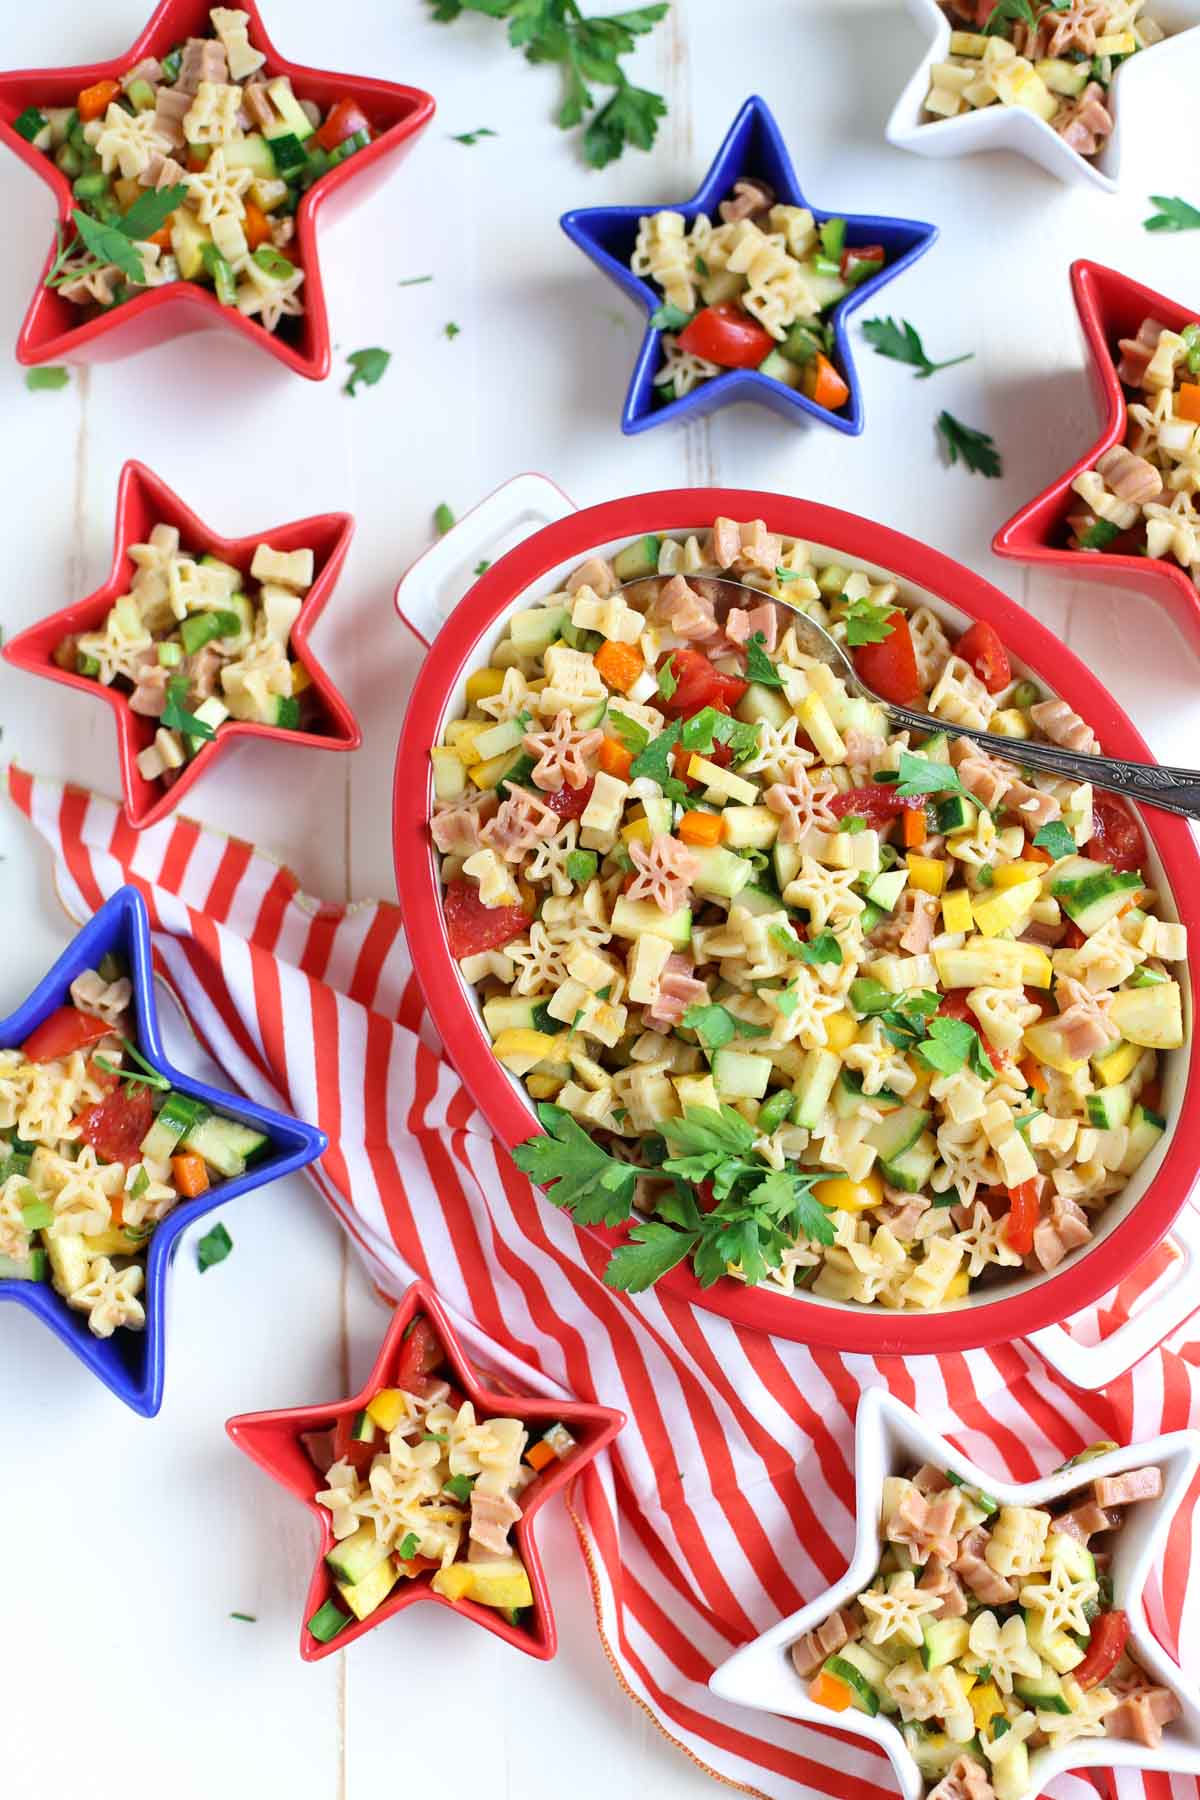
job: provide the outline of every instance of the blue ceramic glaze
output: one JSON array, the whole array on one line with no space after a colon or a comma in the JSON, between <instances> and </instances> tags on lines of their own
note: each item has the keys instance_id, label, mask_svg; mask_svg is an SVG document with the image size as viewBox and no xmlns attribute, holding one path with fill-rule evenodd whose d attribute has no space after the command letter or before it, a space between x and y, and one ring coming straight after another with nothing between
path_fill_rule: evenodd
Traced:
<instances>
[{"instance_id":1,"label":"blue ceramic glaze","mask_svg":"<svg viewBox=\"0 0 1200 1800\"><path fill-rule=\"evenodd\" d=\"M133 984L138 1046L144 1058L183 1094L268 1135L270 1149L237 1178L219 1182L193 1201L180 1201L153 1232L148 1245L143 1301L147 1317L144 1331L118 1329L108 1340L92 1336L83 1313L72 1310L49 1283L0 1279L0 1301L16 1301L38 1316L116 1396L142 1416L153 1417L161 1407L164 1380L167 1276L171 1263L188 1227L219 1206L309 1164L324 1153L328 1141L320 1130L262 1107L243 1097L228 1095L176 1070L165 1058L160 1039L152 971L149 922L144 902L132 886L119 889L84 927L22 1006L0 1024L0 1048L19 1046L50 1013L69 1001L70 982L109 953L122 958Z\"/></svg>"},{"instance_id":2,"label":"blue ceramic glaze","mask_svg":"<svg viewBox=\"0 0 1200 1800\"><path fill-rule=\"evenodd\" d=\"M663 405L654 398L653 378L662 363L658 330L647 326L621 416L621 431L631 435L667 422L693 419L738 399L757 402L794 421L806 415L849 435L860 435L865 424L858 378L846 335L847 318L929 249L938 235L936 226L919 221L821 210L810 203L801 190L776 121L763 99L753 95L744 103L699 190L688 202L658 201L635 206L594 207L569 211L560 219L564 231L604 273L651 315L664 301L659 289L635 275L629 265L641 215L668 207L681 212L689 223L701 211L716 219L718 206L739 178L754 177L769 183L780 203L811 208L818 225L833 216L847 220L846 246L882 244L887 258L881 271L850 292L832 311L836 362L850 390L846 406L836 413L818 406L803 394L753 370L730 370L701 383L686 396Z\"/></svg>"}]
</instances>

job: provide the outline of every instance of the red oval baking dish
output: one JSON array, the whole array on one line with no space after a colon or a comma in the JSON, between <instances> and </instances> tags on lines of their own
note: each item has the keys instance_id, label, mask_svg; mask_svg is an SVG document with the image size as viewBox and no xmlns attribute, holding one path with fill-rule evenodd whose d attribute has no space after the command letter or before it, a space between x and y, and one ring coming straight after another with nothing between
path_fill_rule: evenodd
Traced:
<instances>
[{"instance_id":1,"label":"red oval baking dish","mask_svg":"<svg viewBox=\"0 0 1200 1800\"><path fill-rule=\"evenodd\" d=\"M96 318L78 325L78 309L43 284L55 251L52 243L18 336L16 354L22 364L113 361L197 330L225 327L234 330L295 373L314 380L325 379L331 368L331 340L316 240L317 217L331 218L368 192L390 173L390 158L411 145L435 113L435 100L422 90L368 77L345 76L292 63L281 56L268 38L256 0L239 0L252 42L265 53L267 74L291 77L299 96L327 107L344 94L357 101L380 134L373 142L313 185L296 210L296 240L305 274L305 310L294 340L269 332L194 282L181 281L148 291ZM72 105L81 89L103 79L116 79L147 56L164 57L180 40L208 33L209 0L162 0L130 50L103 63L48 70L23 70L0 74L0 138L52 188L59 225L68 223L73 204L70 180L12 127L27 107Z\"/></svg>"},{"instance_id":2,"label":"red oval baking dish","mask_svg":"<svg viewBox=\"0 0 1200 1800\"><path fill-rule=\"evenodd\" d=\"M1151 588L1193 643L1200 641L1200 594L1184 568L1164 558L1071 551L1067 546L1069 511L1079 503L1070 485L1078 475L1092 468L1107 450L1125 440L1128 426L1127 401L1117 371L1119 338L1135 337L1143 320L1152 316L1175 332L1200 317L1200 307L1188 308L1103 265L1079 259L1070 268L1072 291L1089 355L1089 373L1105 419L1101 435L1072 466L1003 525L992 540L992 549L1000 556L1054 568L1070 578L1125 582L1148 592Z\"/></svg>"},{"instance_id":3,"label":"red oval baking dish","mask_svg":"<svg viewBox=\"0 0 1200 1800\"><path fill-rule=\"evenodd\" d=\"M495 1059L469 991L449 953L427 820L431 804L430 749L446 720L462 709L464 676L492 649L510 612L551 590L581 561L647 533L705 531L717 516L764 519L769 530L809 542L818 553L865 568L876 581L891 576L960 631L975 618L997 629L1015 661L1093 724L1108 755L1148 759L1147 745L1104 687L1054 635L980 576L903 534L836 509L780 495L733 489L684 489L639 495L591 507L543 528L496 562L466 595L430 649L410 701L397 752L393 808L395 870L407 931L423 948L416 968L433 1020L459 1073L497 1136L510 1148L537 1132L532 1103ZM1172 1055L1164 1096L1170 1122L1163 1146L1113 1202L1091 1247L1051 1275L1022 1276L934 1314L891 1313L724 1280L704 1291L682 1264L658 1285L735 1321L797 1340L854 1352L919 1354L950 1352L1011 1341L1071 1316L1113 1288L1163 1238L1191 1192L1200 1159L1200 1119L1192 1113L1199 1079L1190 1045ZM1200 857L1184 820L1149 811L1141 816L1152 850L1149 869L1165 900L1181 895L1186 911L1200 875ZM1193 1012L1199 994L1197 969L1189 965L1186 988Z\"/></svg>"},{"instance_id":4,"label":"red oval baking dish","mask_svg":"<svg viewBox=\"0 0 1200 1800\"><path fill-rule=\"evenodd\" d=\"M103 586L7 641L1 653L10 664L104 700L114 712L126 817L135 829L147 828L167 815L222 751L241 739L262 738L326 750L354 750L363 740L357 720L309 647L309 633L325 607L344 564L355 522L349 514L330 513L292 522L232 541L218 536L196 516L162 480L140 462L129 461L123 467L118 486L113 564ZM118 596L128 591L131 569L129 545L145 542L154 524L161 522L179 529L182 545L247 570L257 544L267 541L282 552L310 547L314 552L314 579L289 638L294 656L307 672L322 722L321 732L301 731L231 718L185 766L170 788L144 778L135 759L153 740L157 721L133 712L126 693L58 666L53 653L65 636L97 628Z\"/></svg>"}]
</instances>

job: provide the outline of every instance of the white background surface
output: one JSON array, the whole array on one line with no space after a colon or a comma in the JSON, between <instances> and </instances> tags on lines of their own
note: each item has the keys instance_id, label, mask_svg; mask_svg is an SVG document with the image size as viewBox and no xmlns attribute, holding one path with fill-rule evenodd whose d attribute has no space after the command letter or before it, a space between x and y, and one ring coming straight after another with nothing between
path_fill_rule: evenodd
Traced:
<instances>
[{"instance_id":1,"label":"white background surface","mask_svg":"<svg viewBox=\"0 0 1200 1800\"><path fill-rule=\"evenodd\" d=\"M658 148L592 175L552 123L557 74L525 67L485 18L435 25L423 0L267 0L268 23L284 55L426 86L440 101L436 120L387 187L325 239L325 274L336 349L334 376L320 388L291 377L242 342L214 333L74 376L64 393L28 395L15 362L0 365L5 576L0 621L9 635L97 585L108 570L119 464L140 456L221 532L236 536L329 507L356 513L358 537L315 644L362 720L366 743L354 758L262 745L237 747L189 798L192 813L291 862L307 889L335 899L392 893L388 808L393 748L417 653L390 608L394 578L427 543L439 501L460 512L513 471L542 468L582 503L690 480L783 490L854 509L932 542L1016 594L1097 668L1164 760L1197 762L1196 658L1151 598L1034 576L989 557L992 530L1087 444L1097 423L1066 276L1072 256L1104 260L1200 309L1200 241L1142 232L1149 188L1200 195L1195 107L1164 106L1127 139L1121 196L1061 187L1031 165L1001 156L934 164L886 147L882 123L921 46L898 0L679 0L640 57L641 79L668 97ZM188 1244L176 1263L165 1407L156 1422L136 1420L19 1308L0 1312L0 1531L6 1647L0 1789L13 1800L271 1797L342 1800L433 1784L472 1788L471 1751L506 1800L635 1794L682 1800L714 1790L619 1693L595 1635L582 1563L561 1511L543 1529L563 1642L557 1662L541 1667L432 1607L398 1619L342 1657L302 1666L295 1645L314 1544L307 1516L226 1444L228 1414L340 1395L362 1380L386 1323L312 1189L297 1177L230 1209L234 1256L201 1280ZM557 230L568 205L681 199L693 191L743 97L756 90L774 107L809 195L826 208L902 213L938 222L941 242L885 295L884 308L916 323L935 358L975 349L977 360L922 383L855 340L864 377L867 431L858 441L747 408L623 441L615 423L641 327L639 317ZM99 703L0 667L4 749L29 769L118 792L112 719ZM41 846L7 806L0 813L0 1012L18 1003L69 937ZM148 0L47 0L4 11L3 64L49 66L117 55L142 26ZM0 159L0 336L12 342L43 258L52 216L49 192L10 155ZM1007 472L993 483L938 464L932 422L942 405L997 437ZM383 385L345 398L344 354L378 343L395 353ZM449 137L484 124L500 134L467 149Z\"/></svg>"}]
</instances>

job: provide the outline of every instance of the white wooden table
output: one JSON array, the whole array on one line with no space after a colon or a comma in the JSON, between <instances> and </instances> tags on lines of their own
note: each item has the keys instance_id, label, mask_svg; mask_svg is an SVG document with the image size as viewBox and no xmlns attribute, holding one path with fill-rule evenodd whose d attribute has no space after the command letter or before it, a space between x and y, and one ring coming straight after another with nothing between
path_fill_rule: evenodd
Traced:
<instances>
[{"instance_id":1,"label":"white wooden table","mask_svg":"<svg viewBox=\"0 0 1200 1800\"><path fill-rule=\"evenodd\" d=\"M63 393L28 395L15 362L0 367L0 479L5 527L4 629L10 634L95 586L109 567L116 475L125 457L140 456L220 531L237 536L325 507L354 511L358 537L316 644L362 719L366 742L352 759L258 745L237 749L191 796L193 814L289 860L307 889L335 899L392 893L388 804L394 744L417 654L390 608L394 578L428 541L439 502L459 512L516 470L545 469L581 503L686 481L786 490L857 510L930 541L1015 593L1098 669L1164 759L1196 762L1196 659L1151 600L1029 575L989 557L991 531L1075 455L1096 426L1066 275L1076 254L1107 261L1200 308L1200 243L1141 231L1149 187L1199 196L1196 109L1179 107L1152 144L1127 146L1127 188L1117 200L1063 187L1015 159L932 164L885 147L882 122L920 47L898 0L680 0L640 56L640 74L670 105L657 149L591 175L551 123L557 75L525 66L483 17L436 26L422 0L275 0L266 11L279 48L294 58L414 82L438 96L439 116L388 187L325 240L325 269L336 349L334 377L320 388L290 378L246 345L216 333L80 374ZM166 1403L150 1424L123 1410L23 1311L0 1311L0 1513L7 1650L0 1789L14 1800L44 1800L84 1788L91 1800L267 1795L322 1800L440 1782L449 1756L460 1787L474 1745L489 1789L517 1800L559 1800L565 1769L577 1800L626 1793L682 1800L712 1789L616 1688L596 1637L582 1564L562 1513L544 1528L563 1644L555 1664L539 1666L434 1608L398 1620L342 1657L305 1667L295 1645L314 1541L305 1514L230 1448L221 1427L230 1413L340 1395L363 1378L386 1322L312 1189L298 1177L229 1209L235 1254L201 1280L189 1245L177 1260ZM742 407L693 426L622 441L615 425L641 322L559 232L556 217L571 204L672 200L692 192L742 98L754 90L775 108L805 185L825 208L904 213L938 222L941 243L885 296L887 309L913 320L938 358L973 348L976 360L923 384L858 343L869 425L858 441ZM102 705L0 667L0 709L6 752L37 772L119 791L111 718ZM7 806L0 814L5 930L0 935L0 1012L19 1001L69 937L41 846ZM84 62L120 52L141 26L149 0L44 0L5 12L1 59L7 67ZM8 155L0 159L0 336L13 341L51 230L49 193ZM993 483L939 466L931 421L942 405L997 436L1006 476ZM346 352L378 343L395 353L386 381L351 401L340 392ZM449 136L484 124L500 134L466 149Z\"/></svg>"}]
</instances>

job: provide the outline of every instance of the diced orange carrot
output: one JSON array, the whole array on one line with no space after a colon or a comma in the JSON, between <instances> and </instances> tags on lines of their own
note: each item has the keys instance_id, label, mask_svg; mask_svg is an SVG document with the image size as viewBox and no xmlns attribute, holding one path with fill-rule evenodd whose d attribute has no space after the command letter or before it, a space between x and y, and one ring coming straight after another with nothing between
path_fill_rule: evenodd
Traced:
<instances>
[{"instance_id":1,"label":"diced orange carrot","mask_svg":"<svg viewBox=\"0 0 1200 1800\"><path fill-rule=\"evenodd\" d=\"M849 1685L822 1669L809 1687L809 1698L813 1703L837 1712L845 1711L853 1704L853 1697Z\"/></svg>"},{"instance_id":2,"label":"diced orange carrot","mask_svg":"<svg viewBox=\"0 0 1200 1800\"><path fill-rule=\"evenodd\" d=\"M119 1228L123 1223L124 1192L119 1192L110 1199L110 1225Z\"/></svg>"},{"instance_id":3,"label":"diced orange carrot","mask_svg":"<svg viewBox=\"0 0 1200 1800\"><path fill-rule=\"evenodd\" d=\"M110 103L116 99L121 90L120 82L112 79L104 79L80 91L77 98L76 107L81 122L85 123L103 117Z\"/></svg>"},{"instance_id":4,"label":"diced orange carrot","mask_svg":"<svg viewBox=\"0 0 1200 1800\"><path fill-rule=\"evenodd\" d=\"M849 399L849 388L829 359L820 351L805 364L804 379L804 391L814 403L829 410L837 410Z\"/></svg>"},{"instance_id":5,"label":"diced orange carrot","mask_svg":"<svg viewBox=\"0 0 1200 1800\"><path fill-rule=\"evenodd\" d=\"M596 667L607 686L622 693L627 693L644 670L644 659L640 649L635 645L606 641L595 654Z\"/></svg>"},{"instance_id":6,"label":"diced orange carrot","mask_svg":"<svg viewBox=\"0 0 1200 1800\"><path fill-rule=\"evenodd\" d=\"M532 1444L525 1453L525 1461L534 1469L539 1471L556 1460L556 1453L543 1439Z\"/></svg>"},{"instance_id":7,"label":"diced orange carrot","mask_svg":"<svg viewBox=\"0 0 1200 1800\"><path fill-rule=\"evenodd\" d=\"M246 198L244 202L245 214L243 222L243 230L251 253L263 244L270 241L272 236L271 224L266 214L250 199Z\"/></svg>"},{"instance_id":8,"label":"diced orange carrot","mask_svg":"<svg viewBox=\"0 0 1200 1800\"><path fill-rule=\"evenodd\" d=\"M924 808L907 808L901 813L902 823L903 843L906 848L918 848L925 843L927 832Z\"/></svg>"},{"instance_id":9,"label":"diced orange carrot","mask_svg":"<svg viewBox=\"0 0 1200 1800\"><path fill-rule=\"evenodd\" d=\"M1050 853L1040 846L1033 844L1027 844L1023 853L1025 859L1050 865L1054 860Z\"/></svg>"},{"instance_id":10,"label":"diced orange carrot","mask_svg":"<svg viewBox=\"0 0 1200 1800\"><path fill-rule=\"evenodd\" d=\"M1176 417L1195 423L1200 423L1200 384L1184 382L1180 387L1175 397L1175 407Z\"/></svg>"},{"instance_id":11,"label":"diced orange carrot","mask_svg":"<svg viewBox=\"0 0 1200 1800\"><path fill-rule=\"evenodd\" d=\"M169 249L171 245L171 219L175 216L171 214L166 223L148 237L145 241L156 245L163 249Z\"/></svg>"},{"instance_id":12,"label":"diced orange carrot","mask_svg":"<svg viewBox=\"0 0 1200 1800\"><path fill-rule=\"evenodd\" d=\"M695 846L711 847L719 844L724 836L725 824L720 814L694 810L685 813L678 827L678 835L684 843Z\"/></svg>"},{"instance_id":13,"label":"diced orange carrot","mask_svg":"<svg viewBox=\"0 0 1200 1800\"><path fill-rule=\"evenodd\" d=\"M604 772L623 780L627 779L634 759L633 753L616 739L606 735L602 739L597 755L600 769Z\"/></svg>"},{"instance_id":14,"label":"diced orange carrot","mask_svg":"<svg viewBox=\"0 0 1200 1800\"><path fill-rule=\"evenodd\" d=\"M210 1185L206 1166L203 1157L193 1152L185 1152L171 1158L172 1175L177 1191L186 1198L195 1197L205 1192Z\"/></svg>"},{"instance_id":15,"label":"diced orange carrot","mask_svg":"<svg viewBox=\"0 0 1200 1800\"><path fill-rule=\"evenodd\" d=\"M1019 1062L1019 1068L1026 1085L1038 1093L1048 1093L1048 1081L1042 1067L1033 1056L1027 1055Z\"/></svg>"}]
</instances>

